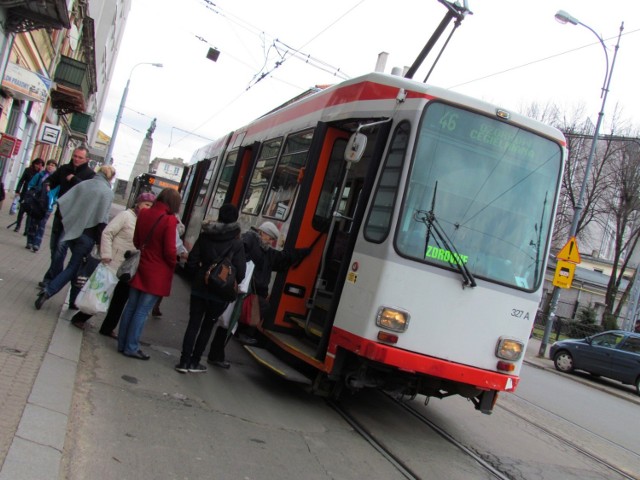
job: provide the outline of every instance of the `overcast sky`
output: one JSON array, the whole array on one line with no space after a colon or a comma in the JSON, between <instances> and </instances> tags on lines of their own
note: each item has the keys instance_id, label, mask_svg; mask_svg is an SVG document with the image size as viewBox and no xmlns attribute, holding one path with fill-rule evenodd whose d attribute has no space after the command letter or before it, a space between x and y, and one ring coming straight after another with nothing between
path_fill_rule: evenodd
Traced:
<instances>
[{"instance_id":1,"label":"overcast sky","mask_svg":"<svg viewBox=\"0 0 640 480\"><path fill-rule=\"evenodd\" d=\"M326 0L322 3L293 0L180 0L133 0L100 129L109 136L127 79L131 76L129 93L113 153L119 178L127 179L151 119L157 118L152 157L190 159L195 149L247 123L316 84L335 83L373 71L379 52L388 52L387 73L394 67L410 66L447 11L438 0ZM640 55L640 0L468 0L471 12L454 34L428 82L498 104L502 107L518 111L532 102L556 104L570 111L581 105L594 124L601 105L600 93L605 74L605 53L596 36L585 27L555 22L554 13L562 8L597 32L605 40L611 65L621 22L625 24L607 101L603 134L617 104L632 125L640 126L637 62ZM413 79L423 81L437 52L432 52ZM210 46L221 51L217 63L205 58ZM133 67L142 62L164 63L164 68L141 65Z\"/></svg>"}]
</instances>

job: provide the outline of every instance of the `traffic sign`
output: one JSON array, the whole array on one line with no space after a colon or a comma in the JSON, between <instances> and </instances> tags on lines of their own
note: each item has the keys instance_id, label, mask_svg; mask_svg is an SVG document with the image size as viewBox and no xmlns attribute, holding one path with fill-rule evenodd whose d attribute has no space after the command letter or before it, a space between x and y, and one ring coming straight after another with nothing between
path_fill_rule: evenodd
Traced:
<instances>
[{"instance_id":1,"label":"traffic sign","mask_svg":"<svg viewBox=\"0 0 640 480\"><path fill-rule=\"evenodd\" d=\"M570 289L574 275L576 264L567 261L559 260L557 263L556 269L553 281L553 285L562 288Z\"/></svg>"},{"instance_id":2,"label":"traffic sign","mask_svg":"<svg viewBox=\"0 0 640 480\"><path fill-rule=\"evenodd\" d=\"M576 239L575 237L571 237L565 246L560 250L556 256L557 260L562 260L576 264L581 263L580 253L579 252Z\"/></svg>"}]
</instances>

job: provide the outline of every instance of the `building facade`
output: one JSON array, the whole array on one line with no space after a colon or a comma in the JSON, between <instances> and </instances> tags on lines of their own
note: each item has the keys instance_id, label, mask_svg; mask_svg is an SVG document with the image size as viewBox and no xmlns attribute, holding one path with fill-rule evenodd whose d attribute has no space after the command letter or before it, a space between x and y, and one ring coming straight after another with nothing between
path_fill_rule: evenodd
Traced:
<instances>
[{"instance_id":1,"label":"building facade","mask_svg":"<svg viewBox=\"0 0 640 480\"><path fill-rule=\"evenodd\" d=\"M25 0L0 0L0 17L2 21L3 35L0 46L0 71L2 80L0 97L0 174L7 191L14 189L22 172L34 158L53 159L62 164L69 160L73 149L79 146L90 146L95 140L119 46L132 0L43 0L36 2Z\"/></svg>"},{"instance_id":2,"label":"building facade","mask_svg":"<svg viewBox=\"0 0 640 480\"><path fill-rule=\"evenodd\" d=\"M181 181L185 165L183 160L179 158L167 159L155 157L149 165L149 172L171 180L177 181L177 182Z\"/></svg>"}]
</instances>

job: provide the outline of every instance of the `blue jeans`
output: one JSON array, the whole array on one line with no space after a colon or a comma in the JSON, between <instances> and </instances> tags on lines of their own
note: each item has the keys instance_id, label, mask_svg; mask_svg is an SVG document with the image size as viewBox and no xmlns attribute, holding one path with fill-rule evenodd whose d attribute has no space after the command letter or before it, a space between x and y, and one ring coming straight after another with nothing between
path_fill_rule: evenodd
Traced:
<instances>
[{"instance_id":1,"label":"blue jeans","mask_svg":"<svg viewBox=\"0 0 640 480\"><path fill-rule=\"evenodd\" d=\"M71 252L71 258L67 266L47 284L44 290L49 297L53 296L57 293L68 283L75 278L78 271L82 263L84 256L90 253L96 241L90 236L84 234L73 240L64 241L67 245Z\"/></svg>"},{"instance_id":2,"label":"blue jeans","mask_svg":"<svg viewBox=\"0 0 640 480\"><path fill-rule=\"evenodd\" d=\"M45 274L43 280L44 283L48 283L62 271L64 267L64 263L68 248L67 243L61 240L64 233L62 221L56 210L52 226L50 239L51 261L50 266Z\"/></svg>"},{"instance_id":3,"label":"blue jeans","mask_svg":"<svg viewBox=\"0 0 640 480\"><path fill-rule=\"evenodd\" d=\"M41 245L45 230L46 224L50 215L50 212L47 212L44 217L40 220L35 220L30 217L29 221L27 239L27 244L31 245L37 249L39 249Z\"/></svg>"},{"instance_id":4,"label":"blue jeans","mask_svg":"<svg viewBox=\"0 0 640 480\"><path fill-rule=\"evenodd\" d=\"M139 341L144 325L149 314L159 296L144 292L130 286L128 300L121 317L120 322L118 336L118 351L123 353L132 355L137 353L140 350Z\"/></svg>"}]
</instances>

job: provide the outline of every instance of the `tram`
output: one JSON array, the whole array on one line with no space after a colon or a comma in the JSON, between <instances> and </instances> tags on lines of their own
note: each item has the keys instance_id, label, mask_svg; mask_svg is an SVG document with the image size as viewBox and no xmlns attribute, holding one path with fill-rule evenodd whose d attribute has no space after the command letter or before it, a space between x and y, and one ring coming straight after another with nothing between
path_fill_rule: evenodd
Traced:
<instances>
[{"instance_id":1,"label":"tram","mask_svg":"<svg viewBox=\"0 0 640 480\"><path fill-rule=\"evenodd\" d=\"M149 173L143 173L135 178L133 181L132 188L127 203L127 208L131 208L135 205L135 201L140 193L149 192L157 196L164 188L171 188L177 190L180 188L180 182L170 179L164 178L155 174Z\"/></svg>"},{"instance_id":2,"label":"tram","mask_svg":"<svg viewBox=\"0 0 640 480\"><path fill-rule=\"evenodd\" d=\"M216 219L220 205L229 202L239 206L242 231L268 220L279 226L281 248L312 248L312 253L293 269L272 275L271 312L258 327L265 347L245 347L256 359L286 377L308 384L311 391L327 395L373 387L401 394L443 398L458 394L471 400L476 410L491 414L499 392L515 392L523 358L540 298L567 144L560 131L508 110L444 89L389 74L372 73L326 88L317 88L194 152L184 186L182 218L187 228L185 240L193 244L204 221Z\"/></svg>"}]
</instances>

